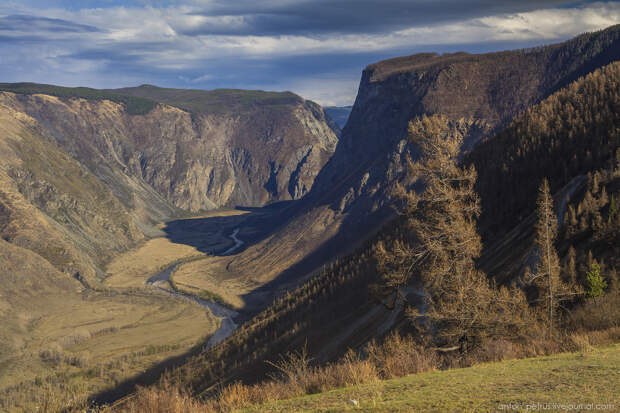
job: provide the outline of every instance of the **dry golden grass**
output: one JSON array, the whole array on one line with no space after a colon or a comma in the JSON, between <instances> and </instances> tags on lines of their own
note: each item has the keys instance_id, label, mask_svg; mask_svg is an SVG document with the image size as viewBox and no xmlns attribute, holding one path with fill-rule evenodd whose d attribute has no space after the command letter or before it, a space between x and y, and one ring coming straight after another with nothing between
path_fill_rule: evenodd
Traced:
<instances>
[{"instance_id":1,"label":"dry golden grass","mask_svg":"<svg viewBox=\"0 0 620 413\"><path fill-rule=\"evenodd\" d=\"M174 300L164 297L159 298L143 297L137 299L133 297L127 297L129 302L115 303L108 300L102 302L105 311L110 313L115 312L113 321L107 323L119 329L110 333L97 335L97 331L106 331L96 324L89 329L92 333L90 338L67 347L68 351L81 353L85 352L98 359L107 359L131 352L140 351L149 346L160 346L169 345L187 348L206 335L214 332L217 327L217 323L206 310L188 301Z\"/></svg>"},{"instance_id":2,"label":"dry golden grass","mask_svg":"<svg viewBox=\"0 0 620 413\"><path fill-rule=\"evenodd\" d=\"M161 389L144 387L137 390L136 397L131 397L123 404L116 408L105 408L100 411L103 413L110 413L113 411L121 413L148 412L192 413L204 413L209 411L204 404L198 401L187 394L175 388L171 388Z\"/></svg>"},{"instance_id":3,"label":"dry golden grass","mask_svg":"<svg viewBox=\"0 0 620 413\"><path fill-rule=\"evenodd\" d=\"M148 278L154 275L159 271L176 261L198 256L205 255L193 247L188 245L174 243L166 238L156 238L148 241L139 247L119 256L111 262L107 267L107 273L111 275L105 281L107 285L114 287L141 287L145 285Z\"/></svg>"},{"instance_id":4,"label":"dry golden grass","mask_svg":"<svg viewBox=\"0 0 620 413\"><path fill-rule=\"evenodd\" d=\"M216 320L202 308L191 302L153 293L140 292L109 295L97 293L85 298L81 296L68 293L61 296L45 296L40 298L33 310L18 310L5 320L14 327L11 332L13 341L21 345L20 350L9 356L0 376L0 388L34 377L49 374L51 366L38 356L42 351L58 349L68 356L80 357L98 363L144 350L147 346L167 346L177 349L186 349L217 329Z\"/></svg>"},{"instance_id":5,"label":"dry golden grass","mask_svg":"<svg viewBox=\"0 0 620 413\"><path fill-rule=\"evenodd\" d=\"M0 284L0 405L0 411L31 412L38 406L49 411L69 400L78 400L146 370L163 359L182 354L217 328L217 321L205 309L190 301L145 289L97 291L85 290L79 282L56 270L42 258L31 252L0 240L0 268L6 269Z\"/></svg>"},{"instance_id":6,"label":"dry golden grass","mask_svg":"<svg viewBox=\"0 0 620 413\"><path fill-rule=\"evenodd\" d=\"M222 208L214 210L202 212L195 214L190 215L185 219L196 219L216 217L223 217L243 215L248 214L248 211L235 209Z\"/></svg>"},{"instance_id":7,"label":"dry golden grass","mask_svg":"<svg viewBox=\"0 0 620 413\"><path fill-rule=\"evenodd\" d=\"M230 257L207 257L207 258L187 263L182 265L177 268L172 277L178 289L193 294L199 294L201 290L210 292L219 296L227 304L235 308L241 308L245 305L241 296L249 292L257 286L245 277L236 276L227 270L227 266L231 259Z\"/></svg>"},{"instance_id":8,"label":"dry golden grass","mask_svg":"<svg viewBox=\"0 0 620 413\"><path fill-rule=\"evenodd\" d=\"M589 393L585 400L613 401L613 389L619 378L616 366L620 356L620 344L610 345L620 339L620 329L613 328L608 330L565 336L560 341L537 340L521 343L513 343L503 340L489 342L476 354L442 360L435 351L416 346L410 339L392 335L381 345L371 344L368 349L369 357L363 359L350 350L340 362L319 367L311 365L311 360L304 351L289 353L273 364L278 372L274 379L252 385L233 383L222 388L214 398L198 402L165 381L158 387L142 389L132 397L107 411L129 413L145 411L159 412L178 411L232 412L241 411L337 411L357 409L348 400L357 400L364 411L469 411L474 405L484 406L483 411L494 411L500 401L520 400L535 401L549 401L548 392L552 391L557 402L586 390L594 390L596 397ZM579 374L585 368L589 369L589 375ZM584 341L588 343L585 352L581 345ZM589 344L608 346L596 348Z\"/></svg>"}]
</instances>

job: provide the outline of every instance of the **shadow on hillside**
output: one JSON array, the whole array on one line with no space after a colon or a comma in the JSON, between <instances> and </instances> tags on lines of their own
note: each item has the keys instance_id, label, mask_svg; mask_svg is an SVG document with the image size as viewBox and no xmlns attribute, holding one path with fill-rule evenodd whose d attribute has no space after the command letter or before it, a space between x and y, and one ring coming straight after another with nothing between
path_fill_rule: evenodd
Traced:
<instances>
[{"instance_id":1,"label":"shadow on hillside","mask_svg":"<svg viewBox=\"0 0 620 413\"><path fill-rule=\"evenodd\" d=\"M259 242L272 233L274 226L286 219L287 212L293 205L294 201L284 201L261 207L251 207L239 206L235 208L239 211L245 211L245 214L233 215L225 215L197 218L190 218L180 219L168 222L163 229L168 239L175 243L189 245L204 253L217 256L223 255L234 243L232 237L233 232L237 229L242 230L238 237L243 241L243 245L234 252L239 253L249 246Z\"/></svg>"},{"instance_id":2,"label":"shadow on hillside","mask_svg":"<svg viewBox=\"0 0 620 413\"><path fill-rule=\"evenodd\" d=\"M332 237L321 244L318 248L295 264L289 267L280 273L270 281L242 296L249 313L256 313L268 306L277 298L294 289L317 274L324 265L338 257L347 255L357 249L362 242L371 237L388 221L395 216L390 211L386 210L356 222L354 217L347 217L338 232Z\"/></svg>"},{"instance_id":3,"label":"shadow on hillside","mask_svg":"<svg viewBox=\"0 0 620 413\"><path fill-rule=\"evenodd\" d=\"M166 359L151 367L142 373L131 378L125 380L117 384L112 388L94 394L89 397L89 401L96 405L110 405L120 400L134 392L138 386L148 386L157 383L161 376L164 372L173 369L182 365L187 359L200 353L204 343L200 343L187 352L183 354Z\"/></svg>"}]
</instances>

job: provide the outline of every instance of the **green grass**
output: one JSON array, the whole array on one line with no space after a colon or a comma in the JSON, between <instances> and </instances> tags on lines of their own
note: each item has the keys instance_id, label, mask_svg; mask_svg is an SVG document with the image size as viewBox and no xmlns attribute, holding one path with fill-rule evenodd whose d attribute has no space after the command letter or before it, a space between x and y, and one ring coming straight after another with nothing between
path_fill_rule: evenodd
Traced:
<instances>
[{"instance_id":1,"label":"green grass","mask_svg":"<svg viewBox=\"0 0 620 413\"><path fill-rule=\"evenodd\" d=\"M80 98L96 100L109 100L118 103L124 104L128 113L138 115L146 114L156 107L157 103L151 100L140 97L124 95L112 92L83 87L64 87L52 85L31 83L0 83L0 91L6 91L19 94L43 94L55 96L63 98Z\"/></svg>"},{"instance_id":2,"label":"green grass","mask_svg":"<svg viewBox=\"0 0 620 413\"><path fill-rule=\"evenodd\" d=\"M152 85L143 85L138 87L111 90L119 94L135 96L167 104L194 113L206 113L241 112L249 110L257 106L272 106L272 110L276 106L295 104L301 101L300 97L290 92L272 92L257 90L224 89L202 90L160 88Z\"/></svg>"},{"instance_id":3,"label":"green grass","mask_svg":"<svg viewBox=\"0 0 620 413\"><path fill-rule=\"evenodd\" d=\"M592 410L596 410L596 405L615 405L598 411L620 411L619 389L620 385L620 344L580 353L567 353L551 356L483 364L468 368L439 371L408 376L397 379L377 382L263 405L242 411L249 412L326 412L359 411L385 412L446 411L462 412L467 411L512 411L543 410L548 402L566 405L593 404ZM358 400L359 406L354 406L349 400ZM556 411L565 411L556 406Z\"/></svg>"},{"instance_id":4,"label":"green grass","mask_svg":"<svg viewBox=\"0 0 620 413\"><path fill-rule=\"evenodd\" d=\"M179 89L161 88L149 85L143 85L139 87L105 90L101 90L84 87L64 87L46 84L28 83L0 83L0 90L20 94L44 94L64 98L81 98L93 100L108 100L123 104L129 114L138 115L145 115L155 108L158 102L164 103L194 113L208 113L241 112L251 110L257 106L271 106L274 111L280 105L289 105L298 103L302 101L300 97L290 92L273 92L257 90L224 89L206 90Z\"/></svg>"}]
</instances>

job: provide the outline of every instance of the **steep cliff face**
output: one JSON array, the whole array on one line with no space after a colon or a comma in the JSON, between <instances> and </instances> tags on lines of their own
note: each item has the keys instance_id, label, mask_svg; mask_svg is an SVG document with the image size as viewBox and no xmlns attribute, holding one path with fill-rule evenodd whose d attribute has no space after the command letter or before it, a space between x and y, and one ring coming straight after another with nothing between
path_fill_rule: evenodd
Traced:
<instances>
[{"instance_id":1,"label":"steep cliff face","mask_svg":"<svg viewBox=\"0 0 620 413\"><path fill-rule=\"evenodd\" d=\"M510 122L516 114L571 82L595 69L620 58L620 26L615 26L600 32L583 35L564 43L539 48L478 55L459 53L442 55L427 53L393 59L370 65L364 70L356 102L334 155L317 180L313 193L318 198L325 198L326 191L332 191L330 202L333 208L346 212L355 204L360 203L366 212L383 204L386 198L383 190L402 173L402 154L410 151L415 158L415 149L406 146L407 125L412 118L425 114L441 113L460 123L465 137L465 150L471 149L477 142Z\"/></svg>"},{"instance_id":2,"label":"steep cliff face","mask_svg":"<svg viewBox=\"0 0 620 413\"><path fill-rule=\"evenodd\" d=\"M300 198L310 190L315 177L334 151L337 141L338 128L318 105L289 92L280 93L256 91L228 90L201 91L157 88L148 84L139 87L120 89L115 92L137 97L150 99L180 108L191 114L199 138L190 144L178 149L191 151L194 155L191 159L184 158L186 167L175 171L172 176L178 176L178 172L187 174L190 185L195 181L199 190L180 188L170 195L178 206L192 210L204 208L201 203L208 206L261 205L269 202L296 199ZM187 200L188 192L193 197Z\"/></svg>"},{"instance_id":3,"label":"steep cliff face","mask_svg":"<svg viewBox=\"0 0 620 413\"><path fill-rule=\"evenodd\" d=\"M20 110L39 121L55 142L99 176L115 175L106 182L115 187L120 174L124 181L134 181L131 186L146 184L156 191L147 198L161 196L178 208L195 211L223 206L246 205L258 206L269 202L301 198L311 187L315 176L329 158L337 142L336 131L328 125L326 116L319 106L288 93L286 99L270 100L260 95L248 97L242 108L227 105L199 108L188 105L192 112L161 103L144 115L129 115L123 105L105 100L61 99L44 95L17 95ZM129 204L134 188L128 191L116 188L117 194ZM194 91L207 101L212 102L209 92ZM153 199L149 199L144 208L152 204ZM270 97L274 94L263 92Z\"/></svg>"}]
</instances>

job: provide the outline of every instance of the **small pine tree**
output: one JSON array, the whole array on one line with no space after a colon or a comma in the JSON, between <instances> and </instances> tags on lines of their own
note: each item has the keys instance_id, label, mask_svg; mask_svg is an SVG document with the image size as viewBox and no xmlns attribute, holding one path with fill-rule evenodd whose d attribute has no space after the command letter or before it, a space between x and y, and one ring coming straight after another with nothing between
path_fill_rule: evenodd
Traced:
<instances>
[{"instance_id":1,"label":"small pine tree","mask_svg":"<svg viewBox=\"0 0 620 413\"><path fill-rule=\"evenodd\" d=\"M564 224L565 232L564 234L566 239L568 239L575 235L578 231L578 224L577 215L575 209L573 205L569 205L566 214L565 212Z\"/></svg>"},{"instance_id":2,"label":"small pine tree","mask_svg":"<svg viewBox=\"0 0 620 413\"><path fill-rule=\"evenodd\" d=\"M607 283L600 273L601 271L600 265L595 261L594 261L591 266L589 271L586 274L586 278L585 282L586 286L586 293L589 298L593 298L598 297L603 295L607 287Z\"/></svg>"},{"instance_id":3,"label":"small pine tree","mask_svg":"<svg viewBox=\"0 0 620 413\"><path fill-rule=\"evenodd\" d=\"M591 191L588 189L586 193L582 202L582 210L585 214L589 214L593 212L597 209L597 204L596 200L593 196Z\"/></svg>"},{"instance_id":4,"label":"small pine tree","mask_svg":"<svg viewBox=\"0 0 620 413\"><path fill-rule=\"evenodd\" d=\"M597 194L599 190L600 180L600 174L597 170L593 175L592 178L591 189L593 194Z\"/></svg>"},{"instance_id":5,"label":"small pine tree","mask_svg":"<svg viewBox=\"0 0 620 413\"><path fill-rule=\"evenodd\" d=\"M609 201L607 192L605 187L602 187L599 198L599 207L601 208L605 206Z\"/></svg>"}]
</instances>

